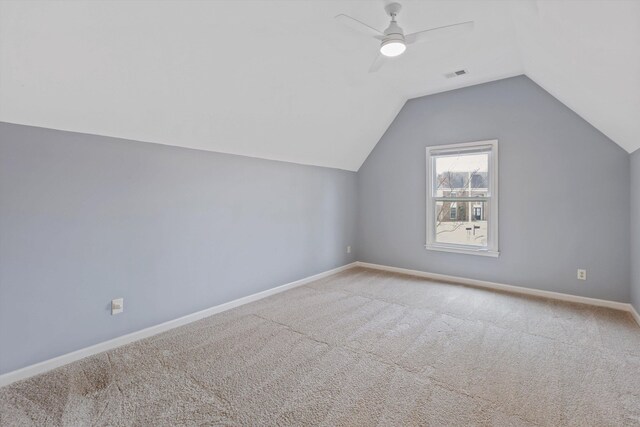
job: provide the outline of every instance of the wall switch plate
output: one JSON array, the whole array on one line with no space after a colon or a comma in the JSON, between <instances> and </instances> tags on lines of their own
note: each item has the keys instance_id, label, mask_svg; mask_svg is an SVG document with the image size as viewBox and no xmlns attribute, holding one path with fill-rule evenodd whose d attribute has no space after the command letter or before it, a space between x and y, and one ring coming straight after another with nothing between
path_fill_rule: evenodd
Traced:
<instances>
[{"instance_id":1,"label":"wall switch plate","mask_svg":"<svg viewBox=\"0 0 640 427\"><path fill-rule=\"evenodd\" d=\"M116 298L118 299L113 299L111 302L111 314L114 315L118 314L123 312L123 298Z\"/></svg>"},{"instance_id":2,"label":"wall switch plate","mask_svg":"<svg viewBox=\"0 0 640 427\"><path fill-rule=\"evenodd\" d=\"M351 246L347 246L346 251L346 253L351 253Z\"/></svg>"},{"instance_id":3,"label":"wall switch plate","mask_svg":"<svg viewBox=\"0 0 640 427\"><path fill-rule=\"evenodd\" d=\"M587 274L586 269L578 269L577 272L577 279L580 280L586 280L587 278Z\"/></svg>"}]
</instances>

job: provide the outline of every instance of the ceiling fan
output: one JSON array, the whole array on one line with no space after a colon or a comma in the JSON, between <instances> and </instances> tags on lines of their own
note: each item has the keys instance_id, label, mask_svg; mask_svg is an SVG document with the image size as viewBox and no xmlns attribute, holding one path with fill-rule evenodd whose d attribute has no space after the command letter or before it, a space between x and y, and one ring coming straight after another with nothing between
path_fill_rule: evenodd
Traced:
<instances>
[{"instance_id":1,"label":"ceiling fan","mask_svg":"<svg viewBox=\"0 0 640 427\"><path fill-rule=\"evenodd\" d=\"M384 64L385 58L400 56L406 50L406 46L410 44L433 40L438 38L455 35L469 31L473 28L473 21L464 22L440 27L423 30L405 35L403 29L396 23L396 18L402 7L400 3L391 3L385 6L385 11L391 18L390 24L386 30L381 31L355 18L344 14L340 14L335 17L336 20L364 34L381 41L378 56L370 67L369 72L375 72Z\"/></svg>"}]
</instances>

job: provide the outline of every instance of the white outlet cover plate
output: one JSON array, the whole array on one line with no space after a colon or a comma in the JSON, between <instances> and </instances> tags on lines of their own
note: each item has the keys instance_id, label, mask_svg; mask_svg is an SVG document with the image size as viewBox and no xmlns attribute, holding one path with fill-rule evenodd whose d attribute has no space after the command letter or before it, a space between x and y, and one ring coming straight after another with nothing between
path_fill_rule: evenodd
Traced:
<instances>
[{"instance_id":1,"label":"white outlet cover plate","mask_svg":"<svg viewBox=\"0 0 640 427\"><path fill-rule=\"evenodd\" d=\"M123 303L123 298L116 298L118 299L113 299L111 302L111 314L113 315L117 314L122 313L124 308Z\"/></svg>"}]
</instances>

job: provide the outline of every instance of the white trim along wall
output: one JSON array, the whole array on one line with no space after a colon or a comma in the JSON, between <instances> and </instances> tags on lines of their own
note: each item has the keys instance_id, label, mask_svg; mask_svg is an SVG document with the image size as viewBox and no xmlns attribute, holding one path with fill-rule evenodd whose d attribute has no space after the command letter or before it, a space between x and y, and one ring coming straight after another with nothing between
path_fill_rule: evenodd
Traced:
<instances>
[{"instance_id":1,"label":"white trim along wall","mask_svg":"<svg viewBox=\"0 0 640 427\"><path fill-rule=\"evenodd\" d=\"M49 371L89 356L113 349L132 342L137 341L236 307L256 301L278 293L304 285L354 267L360 267L411 275L437 281L443 281L452 283L533 296L610 308L629 312L640 326L640 316L631 304L572 295L465 278L388 266L368 263L358 261L264 291L241 298L147 328L51 359L4 374L0 376L0 387Z\"/></svg>"},{"instance_id":2,"label":"white trim along wall","mask_svg":"<svg viewBox=\"0 0 640 427\"><path fill-rule=\"evenodd\" d=\"M69 353L7 373L0 375L0 387L63 366L72 362L146 338L196 321L267 297L326 277L353 267L356 263L352 263L343 266L257 293L228 302L178 318L128 334Z\"/></svg>"},{"instance_id":3,"label":"white trim along wall","mask_svg":"<svg viewBox=\"0 0 640 427\"><path fill-rule=\"evenodd\" d=\"M510 285L460 277L395 267L363 262L354 262L355 266L416 276L438 281L502 291L513 293L584 304L595 306L604 307L630 312L640 327L640 317L631 304L574 295Z\"/></svg>"}]
</instances>

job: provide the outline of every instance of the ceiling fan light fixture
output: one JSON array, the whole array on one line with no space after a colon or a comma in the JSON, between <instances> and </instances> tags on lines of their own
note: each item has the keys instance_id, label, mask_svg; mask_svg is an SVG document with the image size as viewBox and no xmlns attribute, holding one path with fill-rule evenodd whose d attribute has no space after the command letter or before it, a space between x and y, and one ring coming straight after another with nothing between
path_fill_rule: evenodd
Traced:
<instances>
[{"instance_id":1,"label":"ceiling fan light fixture","mask_svg":"<svg viewBox=\"0 0 640 427\"><path fill-rule=\"evenodd\" d=\"M397 39L394 39L383 41L380 47L380 53L385 56L390 57L395 57L401 55L406 50L406 46L403 40Z\"/></svg>"},{"instance_id":2,"label":"ceiling fan light fixture","mask_svg":"<svg viewBox=\"0 0 640 427\"><path fill-rule=\"evenodd\" d=\"M335 17L338 20L353 28L357 28L360 32L381 42L379 46L379 52L369 69L369 73L377 71L386 62L386 58L397 57L403 54L406 50L408 45L433 40L445 36L452 36L472 29L474 25L473 21L462 22L440 27L426 29L419 31L410 33L405 36L403 29L399 26L396 19L402 7L398 2L390 2L384 7L385 11L390 18L389 26L383 31L382 31L359 20L348 15L340 14ZM393 0L386 0L386 2Z\"/></svg>"}]
</instances>

